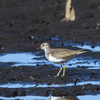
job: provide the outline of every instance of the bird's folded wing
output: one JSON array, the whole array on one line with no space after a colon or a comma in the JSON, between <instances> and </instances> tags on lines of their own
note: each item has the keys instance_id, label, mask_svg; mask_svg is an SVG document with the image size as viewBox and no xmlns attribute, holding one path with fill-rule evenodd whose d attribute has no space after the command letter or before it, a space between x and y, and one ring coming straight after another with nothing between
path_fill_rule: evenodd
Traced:
<instances>
[{"instance_id":1,"label":"bird's folded wing","mask_svg":"<svg viewBox=\"0 0 100 100\"><path fill-rule=\"evenodd\" d=\"M64 49L52 49L51 52L51 56L53 56L59 59L63 59L71 57L76 54L80 52L80 50L76 50Z\"/></svg>"}]
</instances>

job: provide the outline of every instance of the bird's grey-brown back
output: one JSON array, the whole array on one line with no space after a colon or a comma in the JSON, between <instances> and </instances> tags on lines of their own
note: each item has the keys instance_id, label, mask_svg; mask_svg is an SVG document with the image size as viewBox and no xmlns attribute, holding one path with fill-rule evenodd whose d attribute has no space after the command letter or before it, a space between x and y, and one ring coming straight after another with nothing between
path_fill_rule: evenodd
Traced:
<instances>
[{"instance_id":1,"label":"bird's grey-brown back","mask_svg":"<svg viewBox=\"0 0 100 100\"><path fill-rule=\"evenodd\" d=\"M79 50L75 50L65 49L61 49L55 48L57 49L51 49L51 56L53 56L57 58L58 59L65 59L77 54L78 53L83 51Z\"/></svg>"}]
</instances>

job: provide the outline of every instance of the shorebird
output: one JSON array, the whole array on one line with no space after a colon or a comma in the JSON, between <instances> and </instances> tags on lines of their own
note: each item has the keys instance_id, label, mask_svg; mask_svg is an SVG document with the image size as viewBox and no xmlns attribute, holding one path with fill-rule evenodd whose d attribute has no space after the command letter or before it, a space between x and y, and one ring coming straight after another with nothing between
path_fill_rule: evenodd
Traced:
<instances>
[{"instance_id":1,"label":"shorebird","mask_svg":"<svg viewBox=\"0 0 100 100\"><path fill-rule=\"evenodd\" d=\"M45 54L45 58L46 57L48 61L58 64L61 64L62 65L60 69L56 76L60 76L58 75L60 74L62 70L62 66L63 66L64 70L63 68L63 75L61 77L65 76L65 66L62 64L65 62L67 62L73 58L77 55L83 53L87 52L86 51L80 50L73 50L62 48L50 48L50 47L49 43L45 42L43 43L42 43L38 49L39 49L39 48L44 50Z\"/></svg>"}]
</instances>

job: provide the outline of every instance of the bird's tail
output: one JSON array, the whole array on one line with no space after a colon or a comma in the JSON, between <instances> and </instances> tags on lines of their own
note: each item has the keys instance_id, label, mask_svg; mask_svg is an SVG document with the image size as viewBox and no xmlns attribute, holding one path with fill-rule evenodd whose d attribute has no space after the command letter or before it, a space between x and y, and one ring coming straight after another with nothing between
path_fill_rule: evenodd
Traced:
<instances>
[{"instance_id":1,"label":"bird's tail","mask_svg":"<svg viewBox=\"0 0 100 100\"><path fill-rule=\"evenodd\" d=\"M79 50L80 51L76 54L86 53L88 51L82 51L85 49L83 49Z\"/></svg>"}]
</instances>

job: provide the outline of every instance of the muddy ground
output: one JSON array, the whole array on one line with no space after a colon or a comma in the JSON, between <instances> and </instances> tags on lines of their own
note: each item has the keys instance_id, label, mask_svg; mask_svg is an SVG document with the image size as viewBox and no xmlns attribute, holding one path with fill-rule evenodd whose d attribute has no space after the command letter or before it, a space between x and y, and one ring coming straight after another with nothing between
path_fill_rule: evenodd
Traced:
<instances>
[{"instance_id":1,"label":"muddy ground","mask_svg":"<svg viewBox=\"0 0 100 100\"><path fill-rule=\"evenodd\" d=\"M38 47L41 43L45 41L51 43L52 47L57 46L62 47L63 45L62 44L69 40L82 44L86 42L94 44L100 44L100 1L98 0L72 0L72 5L74 6L76 13L76 20L72 22L59 22L64 18L65 4L65 0L11 0L3 0L1 1L0 2L0 53L24 52L35 52L34 49ZM77 83L76 80L80 82L82 80L86 81L90 80L91 81L99 81L100 79L100 70L90 70L83 67L84 68L79 68L79 67L71 69L66 68L66 76L62 78L60 77L54 77L58 71L60 69L55 67L50 65L51 66L43 65L45 66L38 65L35 67L24 66L9 68L5 68L5 66L10 66L10 63L4 64L5 65L0 64L0 82L1 84L6 83L15 82L13 83L20 82L25 83L45 84L45 83L49 85L52 84L60 84L71 83L69 82ZM56 87L52 89L53 88L37 88L37 87L26 89L8 89L0 88L0 96L6 96L10 97L15 96L31 95L34 93L37 95L42 95L47 96L51 94L54 95L61 95L59 96L66 95L64 96L72 95L77 96L75 95L94 94L99 94L100 92L100 86L96 85L89 84L84 86L79 86L75 85L77 86L68 87ZM33 80L28 76L31 76L37 80ZM58 39L56 42L56 38ZM98 53L97 56L99 56ZM59 45L57 44L60 43Z\"/></svg>"}]
</instances>

